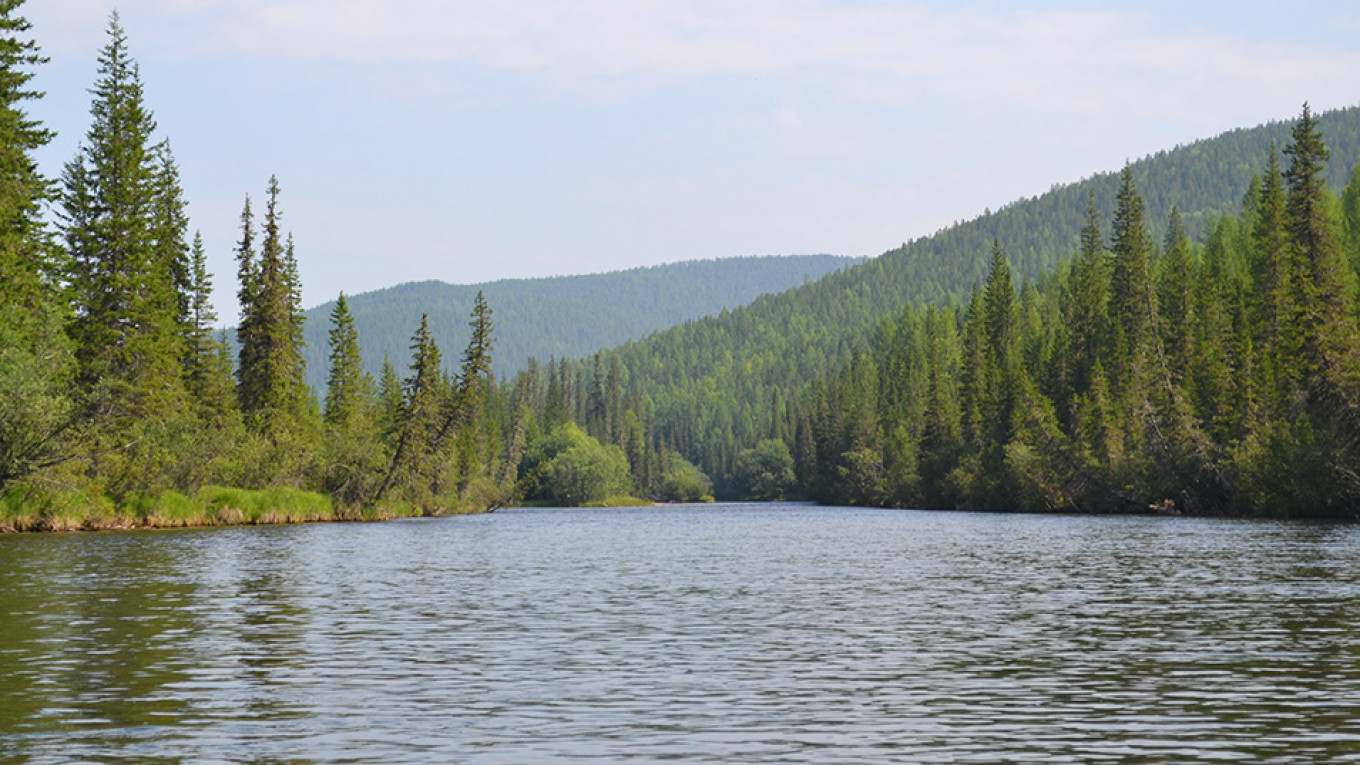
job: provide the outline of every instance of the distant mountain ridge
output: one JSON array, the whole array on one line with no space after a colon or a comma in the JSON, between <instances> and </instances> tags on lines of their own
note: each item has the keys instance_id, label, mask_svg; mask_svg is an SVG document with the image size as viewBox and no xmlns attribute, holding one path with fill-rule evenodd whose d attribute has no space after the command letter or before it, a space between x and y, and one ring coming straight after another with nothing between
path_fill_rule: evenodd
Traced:
<instances>
[{"instance_id":1,"label":"distant mountain ridge","mask_svg":"<svg viewBox=\"0 0 1360 765\"><path fill-rule=\"evenodd\" d=\"M482 291L494 313L495 336L494 369L503 377L523 367L528 360L585 356L703 316L739 308L762 295L778 293L858 263L864 259L822 255L798 255L697 260L597 274L525 279L509 279L473 285L456 285L438 281L410 282L379 290L346 296L359 335L365 366L376 375L385 356L403 373L409 361L410 339L425 312L448 369L455 369L469 335L467 323L476 293ZM319 396L324 396L328 353L327 340L334 300L305 312L307 382Z\"/></svg>"}]
</instances>

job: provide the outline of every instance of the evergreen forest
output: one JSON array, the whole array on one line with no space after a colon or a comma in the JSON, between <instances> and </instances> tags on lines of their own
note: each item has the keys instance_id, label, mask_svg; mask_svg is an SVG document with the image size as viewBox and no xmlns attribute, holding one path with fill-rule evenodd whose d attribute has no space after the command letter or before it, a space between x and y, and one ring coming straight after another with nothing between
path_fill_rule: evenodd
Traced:
<instances>
[{"instance_id":1,"label":"evergreen forest","mask_svg":"<svg viewBox=\"0 0 1360 765\"><path fill-rule=\"evenodd\" d=\"M469 337L465 320L479 292L496 308L497 348L492 371L505 378L524 368L530 358L580 358L678 324L745 305L761 295L779 293L862 261L827 255L726 258L683 262L600 274L530 279L511 279L476 285L458 285L435 281L411 283L345 297L361 338L365 369L377 376L385 359L404 359L412 329L426 312L436 340L442 347L462 347ZM307 367L306 381L313 390L325 390L326 342L334 300L304 312L304 357Z\"/></svg>"},{"instance_id":2,"label":"evergreen forest","mask_svg":"<svg viewBox=\"0 0 1360 765\"><path fill-rule=\"evenodd\" d=\"M326 332L309 340L295 241L285 224L286 196L279 178L263 179L262 194L243 194L233 278L241 312L233 337L218 329L202 240L192 230L170 141L158 133L124 29L112 15L93 88L88 133L58 179L44 178L32 156L53 134L28 116L34 72L45 61L15 0L0 0L0 445L0 527L23 530L357 519L483 511L526 501L553 505L742 499L1000 510L1224 514L1353 519L1360 508L1360 109L1313 114L1181 147L986 214L847 269L836 259L777 263L823 278L593 354L555 335L546 360L529 353L497 366L499 321L518 312L561 325L580 320L545 292L498 306L489 284L451 316L448 300L421 306L427 285L405 285L380 296L410 312L368 324L369 296L325 305ZM686 301L683 280L657 299L664 271L638 270L606 289L635 294L601 329L643 335L625 314L652 299L659 317ZM736 264L754 286L766 278L755 260ZM740 302L734 292L708 295L713 305Z\"/></svg>"}]
</instances>

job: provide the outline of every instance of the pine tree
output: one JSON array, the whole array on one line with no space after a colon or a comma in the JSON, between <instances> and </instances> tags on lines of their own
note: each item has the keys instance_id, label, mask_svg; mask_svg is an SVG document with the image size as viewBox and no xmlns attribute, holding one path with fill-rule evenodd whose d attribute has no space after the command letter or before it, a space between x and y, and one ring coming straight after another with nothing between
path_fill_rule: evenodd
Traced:
<instances>
[{"instance_id":1,"label":"pine tree","mask_svg":"<svg viewBox=\"0 0 1360 765\"><path fill-rule=\"evenodd\" d=\"M156 261L167 264L177 301L176 319L187 338L192 334L192 270L190 245L187 239L189 222L186 210L187 204L181 188L179 171L168 141L164 140L153 147L155 199L153 213L153 232Z\"/></svg>"},{"instance_id":2,"label":"pine tree","mask_svg":"<svg viewBox=\"0 0 1360 765\"><path fill-rule=\"evenodd\" d=\"M1019 371L1016 300L1013 280L1008 263L998 243L994 242L990 273L984 289L984 318L987 340L987 349L984 359L988 393L985 410L988 427L988 445L991 458L994 462L1000 459L1000 449L1010 441L1013 433L1013 419Z\"/></svg>"},{"instance_id":3,"label":"pine tree","mask_svg":"<svg viewBox=\"0 0 1360 765\"><path fill-rule=\"evenodd\" d=\"M1346 265L1342 259L1337 237L1338 224L1333 218L1324 173L1329 154L1306 103L1292 133L1292 143L1285 150L1291 161L1285 175L1287 194L1285 213L1286 229L1302 270L1295 292L1301 322L1308 328L1304 338L1304 361L1308 372L1318 371L1333 389L1328 394L1340 394L1353 374L1357 346L1346 298Z\"/></svg>"},{"instance_id":4,"label":"pine tree","mask_svg":"<svg viewBox=\"0 0 1360 765\"><path fill-rule=\"evenodd\" d=\"M1301 272L1294 293L1304 331L1301 353L1303 382L1307 392L1307 426L1294 428L1303 445L1313 447L1299 470L1326 477L1312 483L1302 496L1311 496L1318 513L1354 515L1360 503L1360 478L1351 467L1360 457L1360 333L1347 296L1347 285L1354 277L1341 254L1333 212L1335 203L1323 175L1329 154L1306 103L1285 152L1291 160L1284 177L1287 190L1285 213L1286 228Z\"/></svg>"},{"instance_id":5,"label":"pine tree","mask_svg":"<svg viewBox=\"0 0 1360 765\"><path fill-rule=\"evenodd\" d=\"M232 419L237 413L235 394L232 384L230 359L228 347L213 328L218 318L211 304L212 281L206 265L206 255L201 235L196 234L191 246L187 274L188 305L186 326L187 348L183 365L188 392L195 403L200 417L204 422L222 424Z\"/></svg>"},{"instance_id":6,"label":"pine tree","mask_svg":"<svg viewBox=\"0 0 1360 765\"><path fill-rule=\"evenodd\" d=\"M436 510L436 488L442 477L441 454L436 448L436 438L444 412L445 389L440 351L429 329L428 314L422 314L421 322L411 340L412 358L409 375L403 383L403 399L395 427L397 440L388 474L377 490L373 501L381 500L390 491L396 491L428 510Z\"/></svg>"},{"instance_id":7,"label":"pine tree","mask_svg":"<svg viewBox=\"0 0 1360 765\"><path fill-rule=\"evenodd\" d=\"M238 336L241 346L238 368L238 396L243 413L254 430L272 436L293 429L305 416L309 395L304 381L305 365L302 354L302 321L300 287L291 237L285 241L281 235L281 212L278 206L279 188L277 178L271 176L258 256L254 254L249 198L242 214L242 237L237 253L241 283L240 290L242 317Z\"/></svg>"},{"instance_id":8,"label":"pine tree","mask_svg":"<svg viewBox=\"0 0 1360 765\"><path fill-rule=\"evenodd\" d=\"M1252 240L1258 260L1257 312L1258 340L1262 355L1261 371L1269 419L1276 420L1287 416L1284 408L1299 385L1303 368L1303 325L1296 294L1296 284L1302 276L1297 249L1291 246L1286 225L1286 197L1276 149L1272 143L1267 167L1255 205L1255 224L1252 231Z\"/></svg>"},{"instance_id":9,"label":"pine tree","mask_svg":"<svg viewBox=\"0 0 1360 765\"><path fill-rule=\"evenodd\" d=\"M492 316L493 312L480 289L475 299L469 326L471 330L471 336L463 355L459 375L458 405L468 411L475 410L482 402L487 375L490 373L494 343Z\"/></svg>"},{"instance_id":10,"label":"pine tree","mask_svg":"<svg viewBox=\"0 0 1360 765\"><path fill-rule=\"evenodd\" d=\"M585 411L585 422L587 434L600 441L607 441L608 424L604 388L605 382L601 355L597 353L592 360L593 367L588 390L589 390Z\"/></svg>"},{"instance_id":11,"label":"pine tree","mask_svg":"<svg viewBox=\"0 0 1360 765\"><path fill-rule=\"evenodd\" d=\"M1113 256L1111 279L1111 307L1127 349L1126 358L1118 359L1114 373L1125 380L1125 386L1137 386L1150 355L1155 337L1155 302L1151 278L1149 242L1144 219L1144 203L1134 187L1132 164L1126 164L1122 174L1121 186L1116 199L1116 208L1111 235L1111 249Z\"/></svg>"},{"instance_id":12,"label":"pine tree","mask_svg":"<svg viewBox=\"0 0 1360 765\"><path fill-rule=\"evenodd\" d=\"M962 437L968 448L976 453L981 451L986 440L987 424L985 417L987 402L992 394L986 372L987 339L981 290L974 289L965 315L960 369L960 394Z\"/></svg>"},{"instance_id":13,"label":"pine tree","mask_svg":"<svg viewBox=\"0 0 1360 765\"><path fill-rule=\"evenodd\" d=\"M47 61L33 41L20 38L32 28L17 12L24 0L0 0L0 323L26 339L35 333L48 334L34 325L43 325L56 306L50 298L56 267L51 261L45 228L41 218L41 207L48 197L48 182L41 174L32 153L50 142L54 134L25 113L23 103L41 98L42 94L29 88L34 74L31 69Z\"/></svg>"},{"instance_id":14,"label":"pine tree","mask_svg":"<svg viewBox=\"0 0 1360 765\"><path fill-rule=\"evenodd\" d=\"M621 366L618 357L611 355L608 372L606 376L604 401L607 443L623 447L624 435L624 426L621 400L622 378Z\"/></svg>"},{"instance_id":15,"label":"pine tree","mask_svg":"<svg viewBox=\"0 0 1360 765\"><path fill-rule=\"evenodd\" d=\"M340 293L331 315L332 327L329 334L330 365L324 414L326 424L334 428L345 428L355 422L371 397L372 384L363 370L357 331L344 294Z\"/></svg>"},{"instance_id":16,"label":"pine tree","mask_svg":"<svg viewBox=\"0 0 1360 765\"><path fill-rule=\"evenodd\" d=\"M1109 333L1109 316L1110 266L1099 225L1093 191L1088 200L1087 220L1081 234L1081 249L1073 266L1071 277L1072 291L1067 314L1071 337L1071 348L1075 393L1080 394L1089 389L1093 378L1093 368L1105 351Z\"/></svg>"},{"instance_id":17,"label":"pine tree","mask_svg":"<svg viewBox=\"0 0 1360 765\"><path fill-rule=\"evenodd\" d=\"M400 420L404 395L401 379L388 357L385 355L378 385L377 414L376 429L379 437L386 441L394 439Z\"/></svg>"},{"instance_id":18,"label":"pine tree","mask_svg":"<svg viewBox=\"0 0 1360 765\"><path fill-rule=\"evenodd\" d=\"M177 186L160 171L158 152L150 141L156 126L144 103L139 71L128 52L126 36L115 12L110 19L108 43L99 56L100 75L93 90L92 125L76 158L66 165L63 175L61 226L70 260L72 298L77 312L70 332L76 342L81 382L87 391L96 392L96 406L113 418L149 418L177 411L180 405L182 343L179 299L169 247L161 248L156 214L168 195L177 194Z\"/></svg>"},{"instance_id":19,"label":"pine tree","mask_svg":"<svg viewBox=\"0 0 1360 765\"><path fill-rule=\"evenodd\" d=\"M493 473L497 447L494 423L487 411L492 385L490 377L494 342L492 311L480 290L475 299L469 323L471 335L463 355L459 373L457 393L434 442L441 449L450 435L454 433L459 495L464 500L472 481L484 473Z\"/></svg>"},{"instance_id":20,"label":"pine tree","mask_svg":"<svg viewBox=\"0 0 1360 765\"><path fill-rule=\"evenodd\" d=\"M1164 328L1163 341L1167 360L1174 378L1180 379L1191 372L1192 333L1194 324L1193 301L1194 274L1192 268L1191 249L1178 208L1172 207L1164 248L1164 256L1159 273L1161 278L1158 286L1160 314Z\"/></svg>"},{"instance_id":21,"label":"pine tree","mask_svg":"<svg viewBox=\"0 0 1360 765\"><path fill-rule=\"evenodd\" d=\"M0 0L0 493L37 470L65 461L73 454L74 407L68 392L74 360L63 327L66 312L52 296L56 293L57 269L39 212L48 195L48 184L39 171L33 153L51 140L53 134L27 115L23 105L42 96L30 88L32 69L46 61L33 41L22 38L32 27L18 12L23 0Z\"/></svg>"}]
</instances>

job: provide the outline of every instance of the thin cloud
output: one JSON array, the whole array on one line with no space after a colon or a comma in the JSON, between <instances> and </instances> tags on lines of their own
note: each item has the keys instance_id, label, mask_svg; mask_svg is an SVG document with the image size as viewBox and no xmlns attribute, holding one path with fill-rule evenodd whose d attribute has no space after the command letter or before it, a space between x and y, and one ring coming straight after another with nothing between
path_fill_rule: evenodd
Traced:
<instances>
[{"instance_id":1,"label":"thin cloud","mask_svg":"<svg viewBox=\"0 0 1360 765\"><path fill-rule=\"evenodd\" d=\"M993 99L1056 112L1091 114L1113 109L1134 90L1147 108L1180 110L1205 100L1223 110L1244 92L1296 101L1302 92L1320 102L1345 96L1360 65L1360 53L1347 50L1316 51L1298 45L1262 44L1209 33L1169 34L1159 30L1150 16L1131 10L1008 10L993 6L943 10L905 3L857 4L763 0L717 3L622 0L564 3L546 0L489 3L407 0L395 5L361 0L135 0L123 3L125 19L135 19L138 51L148 51L148 37L158 56L180 58L244 56L287 64L319 64L406 70L418 81L455 89L469 71L499 71L532 77L545 88L618 88L620 79L638 88L722 76L799 78L888 102L925 91L974 100ZM106 3L95 0L45 0L41 16L82 28L101 21Z\"/></svg>"}]
</instances>

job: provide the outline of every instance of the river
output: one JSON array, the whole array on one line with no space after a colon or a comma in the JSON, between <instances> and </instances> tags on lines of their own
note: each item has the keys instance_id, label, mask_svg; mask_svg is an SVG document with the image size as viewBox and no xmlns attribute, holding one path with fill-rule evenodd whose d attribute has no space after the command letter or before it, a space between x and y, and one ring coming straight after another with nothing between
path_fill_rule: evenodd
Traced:
<instances>
[{"instance_id":1,"label":"river","mask_svg":"<svg viewBox=\"0 0 1360 765\"><path fill-rule=\"evenodd\" d=\"M780 505L718 505L635 509L520 509L479 516L363 524L8 536L0 545L0 762L326 762L924 762L1360 762L1360 528L1347 526L1208 519L970 514Z\"/></svg>"}]
</instances>

